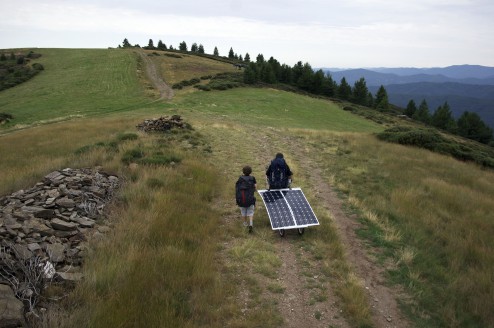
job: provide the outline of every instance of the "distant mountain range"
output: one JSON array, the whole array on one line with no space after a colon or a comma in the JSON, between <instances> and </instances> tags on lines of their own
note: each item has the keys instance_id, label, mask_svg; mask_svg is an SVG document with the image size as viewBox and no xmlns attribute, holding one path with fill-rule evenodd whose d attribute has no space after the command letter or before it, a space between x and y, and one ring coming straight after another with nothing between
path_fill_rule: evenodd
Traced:
<instances>
[{"instance_id":1,"label":"distant mountain range","mask_svg":"<svg viewBox=\"0 0 494 328\"><path fill-rule=\"evenodd\" d=\"M412 98L418 106L423 99L427 101L431 114L447 100L456 119L465 111L476 112L483 119L485 123L494 128L494 67L474 65L457 65L441 68L379 68L353 69L321 68L324 72L329 72L334 80L339 84L344 76L348 84L352 85L363 76L370 91L374 95L382 84L386 89L390 102L398 106L405 108Z\"/></svg>"}]
</instances>

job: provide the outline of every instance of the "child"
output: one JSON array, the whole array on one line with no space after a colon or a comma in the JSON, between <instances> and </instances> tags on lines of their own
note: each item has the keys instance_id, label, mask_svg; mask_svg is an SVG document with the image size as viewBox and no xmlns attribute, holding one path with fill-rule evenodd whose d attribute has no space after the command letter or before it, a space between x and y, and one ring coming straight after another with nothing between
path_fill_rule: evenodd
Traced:
<instances>
[{"instance_id":1,"label":"child","mask_svg":"<svg viewBox=\"0 0 494 328\"><path fill-rule=\"evenodd\" d=\"M243 171L243 175L239 177L236 183L236 198L237 204L240 208L241 214L243 221L244 226L248 226L249 232L250 234L253 229L253 219L256 197L255 199L254 193L257 189L256 181L255 177L251 176L252 170L250 166L245 166L242 171Z\"/></svg>"}]
</instances>

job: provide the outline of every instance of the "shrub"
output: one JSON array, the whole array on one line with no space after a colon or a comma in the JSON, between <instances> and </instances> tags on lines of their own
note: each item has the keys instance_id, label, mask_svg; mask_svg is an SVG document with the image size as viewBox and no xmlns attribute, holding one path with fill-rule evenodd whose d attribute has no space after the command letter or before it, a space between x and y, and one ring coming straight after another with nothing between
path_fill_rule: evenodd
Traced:
<instances>
[{"instance_id":1,"label":"shrub","mask_svg":"<svg viewBox=\"0 0 494 328\"><path fill-rule=\"evenodd\" d=\"M386 130L377 134L378 138L385 141L424 148L439 153L449 155L459 160L466 161L472 161L484 167L494 168L494 149L479 144L471 143L464 143L444 137L436 131L431 129L416 128L398 126Z\"/></svg>"},{"instance_id":2,"label":"shrub","mask_svg":"<svg viewBox=\"0 0 494 328\"><path fill-rule=\"evenodd\" d=\"M123 133L118 135L117 138L119 141L136 140L138 139L138 135L134 133Z\"/></svg>"},{"instance_id":3,"label":"shrub","mask_svg":"<svg viewBox=\"0 0 494 328\"><path fill-rule=\"evenodd\" d=\"M211 88L209 86L205 85L195 85L194 87L200 90L205 91L211 91Z\"/></svg>"},{"instance_id":4,"label":"shrub","mask_svg":"<svg viewBox=\"0 0 494 328\"><path fill-rule=\"evenodd\" d=\"M12 118L13 120L13 116L11 114L5 113L0 113L0 123L2 123L9 122Z\"/></svg>"},{"instance_id":5,"label":"shrub","mask_svg":"<svg viewBox=\"0 0 494 328\"><path fill-rule=\"evenodd\" d=\"M417 129L406 127L393 127L382 132L377 135L379 139L397 143L405 145L410 145L428 149L430 150L434 150L437 143L443 142L444 140L438 132L430 129Z\"/></svg>"},{"instance_id":6,"label":"shrub","mask_svg":"<svg viewBox=\"0 0 494 328\"><path fill-rule=\"evenodd\" d=\"M198 78L194 78L189 81L189 82L191 85L195 84L200 83L201 80Z\"/></svg>"},{"instance_id":7,"label":"shrub","mask_svg":"<svg viewBox=\"0 0 494 328\"><path fill-rule=\"evenodd\" d=\"M34 63L32 66L32 68L38 71L44 70L44 68L42 64L38 63Z\"/></svg>"},{"instance_id":8,"label":"shrub","mask_svg":"<svg viewBox=\"0 0 494 328\"><path fill-rule=\"evenodd\" d=\"M77 155L81 155L90 152L95 147L92 145L86 145L79 148L74 152Z\"/></svg>"},{"instance_id":9,"label":"shrub","mask_svg":"<svg viewBox=\"0 0 494 328\"><path fill-rule=\"evenodd\" d=\"M181 158L178 157L173 155L153 154L152 156L139 159L138 162L139 164L148 165L168 165L174 163L176 164L181 162Z\"/></svg>"},{"instance_id":10,"label":"shrub","mask_svg":"<svg viewBox=\"0 0 494 328\"><path fill-rule=\"evenodd\" d=\"M121 161L125 164L127 164L127 165L133 162L137 162L140 159L144 157L144 155L143 151L137 148L136 148L134 149L133 149L126 151L122 157Z\"/></svg>"}]
</instances>

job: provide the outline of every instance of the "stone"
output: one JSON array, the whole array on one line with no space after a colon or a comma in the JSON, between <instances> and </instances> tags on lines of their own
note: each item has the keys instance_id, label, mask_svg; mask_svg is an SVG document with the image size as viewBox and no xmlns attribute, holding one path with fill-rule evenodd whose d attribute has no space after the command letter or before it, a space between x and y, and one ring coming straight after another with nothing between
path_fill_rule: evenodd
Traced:
<instances>
[{"instance_id":1,"label":"stone","mask_svg":"<svg viewBox=\"0 0 494 328\"><path fill-rule=\"evenodd\" d=\"M67 231L55 230L54 233L55 236L59 238L68 238L78 234L78 230L71 231Z\"/></svg>"},{"instance_id":2,"label":"stone","mask_svg":"<svg viewBox=\"0 0 494 328\"><path fill-rule=\"evenodd\" d=\"M44 177L44 179L50 182L58 181L59 180L63 179L64 176L58 171L54 171Z\"/></svg>"},{"instance_id":3,"label":"stone","mask_svg":"<svg viewBox=\"0 0 494 328\"><path fill-rule=\"evenodd\" d=\"M27 200L23 203L27 206L34 203L35 201L35 200L31 198L32 199L30 199Z\"/></svg>"},{"instance_id":4,"label":"stone","mask_svg":"<svg viewBox=\"0 0 494 328\"><path fill-rule=\"evenodd\" d=\"M17 256L19 256L21 260L27 260L33 256L33 254L26 246L19 244L17 244L13 246L15 250Z\"/></svg>"},{"instance_id":5,"label":"stone","mask_svg":"<svg viewBox=\"0 0 494 328\"><path fill-rule=\"evenodd\" d=\"M28 221L26 221L25 226L30 230L32 234L39 234L43 236L51 235L54 231L52 229L42 222L36 219L32 219Z\"/></svg>"},{"instance_id":6,"label":"stone","mask_svg":"<svg viewBox=\"0 0 494 328\"><path fill-rule=\"evenodd\" d=\"M82 273L58 272L57 271L57 275L64 281L75 282L82 280L83 276L83 274Z\"/></svg>"},{"instance_id":7,"label":"stone","mask_svg":"<svg viewBox=\"0 0 494 328\"><path fill-rule=\"evenodd\" d=\"M50 209L46 209L42 207L38 206L23 206L22 208L21 206L21 211L33 214L35 217L48 219L53 217L54 215L54 211Z\"/></svg>"},{"instance_id":8,"label":"stone","mask_svg":"<svg viewBox=\"0 0 494 328\"><path fill-rule=\"evenodd\" d=\"M22 302L16 298L10 286L0 284L0 327L4 328L13 327L27 327L24 319L23 312L24 306Z\"/></svg>"},{"instance_id":9,"label":"stone","mask_svg":"<svg viewBox=\"0 0 494 328\"><path fill-rule=\"evenodd\" d=\"M87 217L76 217L72 219L73 221L78 223L81 227L86 228L90 228L94 227L96 223L94 220L86 218Z\"/></svg>"},{"instance_id":10,"label":"stone","mask_svg":"<svg viewBox=\"0 0 494 328\"><path fill-rule=\"evenodd\" d=\"M75 207L75 201L67 197L65 197L63 198L57 199L56 202L57 205L64 208L71 208Z\"/></svg>"},{"instance_id":11,"label":"stone","mask_svg":"<svg viewBox=\"0 0 494 328\"><path fill-rule=\"evenodd\" d=\"M29 243L27 246L28 249L32 252L34 252L38 250L41 250L41 246L37 243Z\"/></svg>"},{"instance_id":12,"label":"stone","mask_svg":"<svg viewBox=\"0 0 494 328\"><path fill-rule=\"evenodd\" d=\"M71 222L67 222L57 218L54 219L50 221L51 225L54 230L68 231L72 231L77 229L77 225L76 224Z\"/></svg>"},{"instance_id":13,"label":"stone","mask_svg":"<svg viewBox=\"0 0 494 328\"><path fill-rule=\"evenodd\" d=\"M28 220L34 215L28 212L22 211L16 211L12 214L15 219L22 221Z\"/></svg>"},{"instance_id":14,"label":"stone","mask_svg":"<svg viewBox=\"0 0 494 328\"><path fill-rule=\"evenodd\" d=\"M107 226L100 226L96 229L101 233L107 233L111 231L111 230L112 229Z\"/></svg>"},{"instance_id":15,"label":"stone","mask_svg":"<svg viewBox=\"0 0 494 328\"><path fill-rule=\"evenodd\" d=\"M60 243L55 243L57 244L48 244L46 247L46 251L50 259L50 261L58 263L59 262L63 262L65 258L65 247L64 245Z\"/></svg>"},{"instance_id":16,"label":"stone","mask_svg":"<svg viewBox=\"0 0 494 328\"><path fill-rule=\"evenodd\" d=\"M53 263L53 274L56 267L71 266L79 267L88 253L90 243L106 238L104 234L111 230L110 222L105 222L105 207L114 194L114 190L119 187L119 180L117 176L106 173L99 173L97 169L67 169L51 172L33 187L0 197L0 244L5 247L0 250L0 257L5 261L13 262L22 261L38 256L47 263ZM4 309L12 306L4 302L2 297L0 304L0 328L10 325L9 314ZM68 272L62 268L62 279L75 282L82 278L80 272ZM20 318L22 321L23 306L21 301L19 308ZM30 311L34 316L42 310L39 306L34 311ZM24 324L13 320L13 327L19 327ZM26 295L33 291L26 287L22 292Z\"/></svg>"}]
</instances>

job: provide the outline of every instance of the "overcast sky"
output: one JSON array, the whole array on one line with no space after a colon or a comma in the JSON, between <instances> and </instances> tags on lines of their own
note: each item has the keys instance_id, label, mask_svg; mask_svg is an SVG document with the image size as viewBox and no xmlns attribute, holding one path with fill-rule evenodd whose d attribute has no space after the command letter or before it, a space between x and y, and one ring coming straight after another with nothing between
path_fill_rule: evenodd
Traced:
<instances>
[{"instance_id":1,"label":"overcast sky","mask_svg":"<svg viewBox=\"0 0 494 328\"><path fill-rule=\"evenodd\" d=\"M271 56L280 62L292 66L298 61L307 62L313 67L334 67L347 68L370 67L441 67L464 64L494 66L494 0L410 0L406 1L386 0L306 0L302 1L280 0L134 0L32 0L12 1L2 0L2 16L0 20L0 49L25 47L52 48L98 48L117 47L126 37L131 44L147 45L151 38L156 46L159 40L176 48L184 40L190 49L193 42L203 45L206 53L212 53L216 45L221 55L227 55L230 47L239 55L249 54L252 60L261 52L267 60Z\"/></svg>"}]
</instances>

